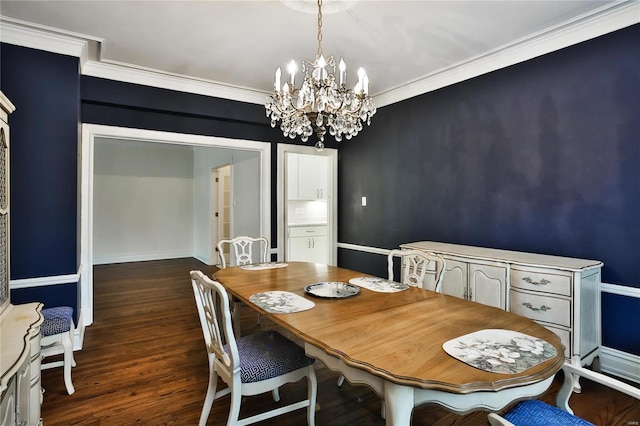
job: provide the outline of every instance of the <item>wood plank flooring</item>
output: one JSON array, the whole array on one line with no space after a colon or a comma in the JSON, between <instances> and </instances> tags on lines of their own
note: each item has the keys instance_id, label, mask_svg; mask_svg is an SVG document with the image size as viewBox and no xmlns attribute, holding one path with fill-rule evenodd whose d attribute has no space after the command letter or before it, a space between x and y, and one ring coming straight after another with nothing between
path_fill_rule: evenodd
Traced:
<instances>
[{"instance_id":1,"label":"wood plank flooring","mask_svg":"<svg viewBox=\"0 0 640 426\"><path fill-rule=\"evenodd\" d=\"M208 375L207 357L188 274L194 268L209 274L215 270L194 259L182 259L94 266L94 324L86 329L83 350L75 352L77 366L72 370L76 394L66 395L61 368L46 370L42 372L42 385L45 390L42 414L45 426L72 425L104 426L145 425L197 425L207 385ZM341 389L336 386L338 376L317 362L318 390L316 425L385 425L380 416L380 400L366 387L345 383ZM598 425L637 425L640 420L640 404L635 400L583 379L583 392L572 397L571 404L576 414ZM426 405L414 409L412 425L487 425L486 413L478 412L461 417L438 407ZM305 410L299 410L258 424L262 425L295 426L306 424ZM269 395L244 398L241 415L247 415L275 404ZM207 425L225 425L229 406L229 396L215 402ZM282 402L298 400L306 394L306 380L280 388ZM259 326L252 310L244 308L241 328L248 333L259 328L274 327L264 316ZM553 402L559 383L559 379L541 399Z\"/></svg>"}]
</instances>

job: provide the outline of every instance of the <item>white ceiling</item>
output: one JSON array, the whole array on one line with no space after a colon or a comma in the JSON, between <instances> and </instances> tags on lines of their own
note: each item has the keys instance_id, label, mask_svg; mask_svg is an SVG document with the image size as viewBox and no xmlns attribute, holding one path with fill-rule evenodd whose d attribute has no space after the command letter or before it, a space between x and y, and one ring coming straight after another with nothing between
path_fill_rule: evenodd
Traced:
<instances>
[{"instance_id":1,"label":"white ceiling","mask_svg":"<svg viewBox=\"0 0 640 426\"><path fill-rule=\"evenodd\" d=\"M23 21L74 33L73 36L97 42L98 49L91 58L101 63L117 63L125 66L159 71L264 93L272 90L274 70L280 65L284 69L290 60L314 59L317 47L317 21L315 0L311 0L311 14L293 10L278 0L262 1L151 1L81 0L67 1L1 0L0 11L5 23ZM324 0L322 52L343 58L347 64L349 81L355 82L355 72L359 66L365 67L371 80L370 91L374 96L385 94L488 55L496 59L515 46L558 32L629 3L609 0L495 1L388 1L360 0L344 11L330 14L331 0Z\"/></svg>"}]
</instances>

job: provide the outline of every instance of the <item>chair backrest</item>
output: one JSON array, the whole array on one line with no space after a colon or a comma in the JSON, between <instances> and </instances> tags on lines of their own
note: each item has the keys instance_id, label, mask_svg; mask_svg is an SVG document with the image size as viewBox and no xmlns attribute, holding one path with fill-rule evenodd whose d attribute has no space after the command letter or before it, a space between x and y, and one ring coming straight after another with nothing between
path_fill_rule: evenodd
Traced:
<instances>
[{"instance_id":1,"label":"chair backrest","mask_svg":"<svg viewBox=\"0 0 640 426\"><path fill-rule=\"evenodd\" d=\"M266 238L262 237L239 236L231 239L220 240L217 245L218 250L221 260L221 269L224 269L231 261L231 259L225 259L224 250L226 244L233 248L236 265L243 265L253 263L257 260L253 260L253 244L258 243L259 247L257 251L261 258L257 259L258 262L268 262L268 251L270 247L269 242Z\"/></svg>"},{"instance_id":2,"label":"chair backrest","mask_svg":"<svg viewBox=\"0 0 640 426\"><path fill-rule=\"evenodd\" d=\"M389 252L388 257L388 279L393 281L394 277L394 259L398 257L401 261L401 282L408 285L438 292L441 292L443 274L445 267L445 260L439 255L419 250L406 250L394 249Z\"/></svg>"},{"instance_id":3,"label":"chair backrest","mask_svg":"<svg viewBox=\"0 0 640 426\"><path fill-rule=\"evenodd\" d=\"M228 294L222 285L210 279L200 271L191 271L190 274L198 312L208 354L215 357L217 367L222 368L229 377L240 368L238 351L233 329Z\"/></svg>"}]
</instances>

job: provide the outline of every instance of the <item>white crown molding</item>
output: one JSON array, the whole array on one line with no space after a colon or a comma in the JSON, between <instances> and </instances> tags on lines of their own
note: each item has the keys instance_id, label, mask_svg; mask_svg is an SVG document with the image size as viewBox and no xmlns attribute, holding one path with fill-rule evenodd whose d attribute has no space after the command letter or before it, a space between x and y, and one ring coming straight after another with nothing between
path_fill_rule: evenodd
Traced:
<instances>
[{"instance_id":1,"label":"white crown molding","mask_svg":"<svg viewBox=\"0 0 640 426\"><path fill-rule=\"evenodd\" d=\"M636 0L624 0L602 8L572 21L538 33L482 55L373 96L377 106L381 107L395 103L552 52L638 23L640 23L640 2ZM81 73L85 75L125 82L263 105L269 93L227 84L123 64L90 58L92 52L98 52L102 40L79 34L66 32L1 16L0 41L7 43L73 56L80 58ZM96 49L91 49L92 44L96 45Z\"/></svg>"},{"instance_id":2,"label":"white crown molding","mask_svg":"<svg viewBox=\"0 0 640 426\"><path fill-rule=\"evenodd\" d=\"M635 24L640 22L640 3L636 0L629 0L604 7L596 12L514 42L495 50L426 76L420 79L392 89L374 96L375 105L380 107L395 103L509 66L576 44L580 43Z\"/></svg>"},{"instance_id":3,"label":"white crown molding","mask_svg":"<svg viewBox=\"0 0 640 426\"><path fill-rule=\"evenodd\" d=\"M82 74L84 75L154 87L227 99L257 104L265 104L268 93L221 83L174 74L160 72L156 70L148 69L104 61L89 61L83 66Z\"/></svg>"},{"instance_id":4,"label":"white crown molding","mask_svg":"<svg viewBox=\"0 0 640 426\"><path fill-rule=\"evenodd\" d=\"M89 52L89 44L101 42L102 40L79 34L59 30L11 18L0 16L0 42L47 51L64 55L79 57L81 65L88 60Z\"/></svg>"}]
</instances>

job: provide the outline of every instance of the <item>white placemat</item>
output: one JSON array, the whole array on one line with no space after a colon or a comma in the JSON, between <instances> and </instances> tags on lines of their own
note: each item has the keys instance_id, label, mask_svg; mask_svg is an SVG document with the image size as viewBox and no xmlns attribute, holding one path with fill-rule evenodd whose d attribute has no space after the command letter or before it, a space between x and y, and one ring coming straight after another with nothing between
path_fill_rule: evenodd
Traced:
<instances>
[{"instance_id":1,"label":"white placemat","mask_svg":"<svg viewBox=\"0 0 640 426\"><path fill-rule=\"evenodd\" d=\"M376 277L357 277L349 280L350 283L373 291L380 292L396 292L406 290L410 287L408 285L385 279Z\"/></svg>"},{"instance_id":2,"label":"white placemat","mask_svg":"<svg viewBox=\"0 0 640 426\"><path fill-rule=\"evenodd\" d=\"M266 311L272 313L291 313L303 311L313 308L315 303L305 298L294 293L283 291L271 291L269 292L261 292L250 296L249 301Z\"/></svg>"},{"instance_id":3,"label":"white placemat","mask_svg":"<svg viewBox=\"0 0 640 426\"><path fill-rule=\"evenodd\" d=\"M240 269L247 270L263 270L270 269L287 267L288 265L287 263L279 262L265 262L267 263L262 263L248 264L240 266Z\"/></svg>"},{"instance_id":4,"label":"white placemat","mask_svg":"<svg viewBox=\"0 0 640 426\"><path fill-rule=\"evenodd\" d=\"M498 373L509 374L519 373L538 364L556 356L556 349L550 344L544 340L521 333L504 329L484 329L448 341L443 344L443 349L451 356L465 363L481 370Z\"/></svg>"}]
</instances>

